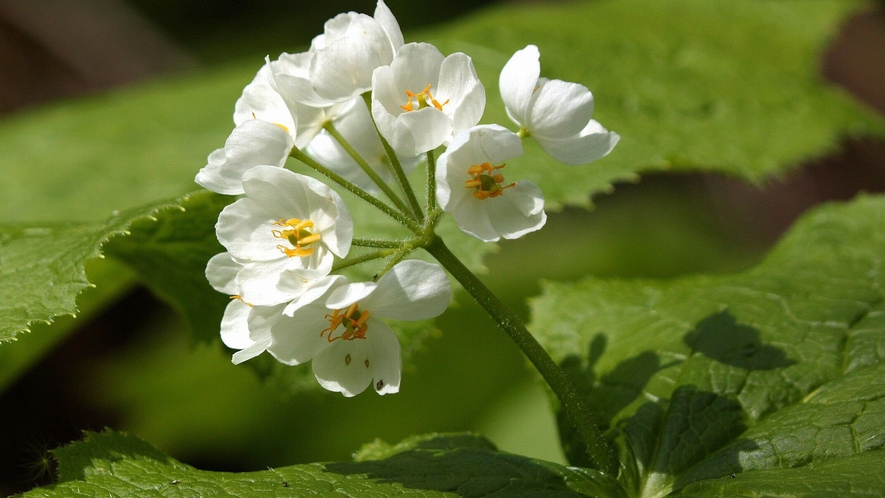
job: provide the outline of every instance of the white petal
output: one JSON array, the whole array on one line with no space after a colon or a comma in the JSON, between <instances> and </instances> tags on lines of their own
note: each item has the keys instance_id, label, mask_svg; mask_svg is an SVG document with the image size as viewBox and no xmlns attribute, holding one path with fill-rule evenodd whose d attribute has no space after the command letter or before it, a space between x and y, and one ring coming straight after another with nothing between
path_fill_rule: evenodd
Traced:
<instances>
[{"instance_id":1,"label":"white petal","mask_svg":"<svg viewBox=\"0 0 885 498\"><path fill-rule=\"evenodd\" d=\"M229 253L225 252L213 256L208 262L205 272L207 279L212 287L219 292L233 296L238 294L239 292L235 279L242 266L242 265L234 260Z\"/></svg>"},{"instance_id":2,"label":"white petal","mask_svg":"<svg viewBox=\"0 0 885 498\"><path fill-rule=\"evenodd\" d=\"M225 207L220 214L216 227L216 235L221 244L230 252L232 256L242 261L266 261L279 259L284 256L276 246L281 242L271 234L271 230L275 229L273 222L280 219L279 214L266 211L251 198L242 198Z\"/></svg>"},{"instance_id":3,"label":"white petal","mask_svg":"<svg viewBox=\"0 0 885 498\"><path fill-rule=\"evenodd\" d=\"M390 139L390 144L396 152L402 151L405 155L414 156L435 149L451 138L452 132L452 120L442 112L432 107L426 108L401 114L397 118L397 126L408 131L413 137L409 140L395 143ZM407 148L410 143L414 143L413 148Z\"/></svg>"},{"instance_id":4,"label":"white petal","mask_svg":"<svg viewBox=\"0 0 885 498\"><path fill-rule=\"evenodd\" d=\"M547 217L543 209L544 200L539 188L529 181L520 181L512 188L506 190L503 195L481 201L488 203L488 215L495 232L507 239L514 239L542 228L546 222Z\"/></svg>"},{"instance_id":5,"label":"white petal","mask_svg":"<svg viewBox=\"0 0 885 498\"><path fill-rule=\"evenodd\" d=\"M249 120L257 119L271 123L277 123L284 126L291 132L295 130L295 121L283 99L277 92L273 85L273 79L271 63L267 62L257 73L252 82L245 87L241 96L235 104L234 121L237 126Z\"/></svg>"},{"instance_id":6,"label":"white petal","mask_svg":"<svg viewBox=\"0 0 885 498\"><path fill-rule=\"evenodd\" d=\"M226 308L221 322L220 331L222 342L228 347L234 349L243 349L252 345L255 342L249 338L248 317L251 307L239 299L232 299Z\"/></svg>"},{"instance_id":7,"label":"white petal","mask_svg":"<svg viewBox=\"0 0 885 498\"><path fill-rule=\"evenodd\" d=\"M325 301L334 289L347 283L347 279L343 276L339 275L331 275L313 282L307 290L299 297L288 304L283 311L284 315L293 316L296 311L303 307L316 301L326 310Z\"/></svg>"},{"instance_id":8,"label":"white petal","mask_svg":"<svg viewBox=\"0 0 885 498\"><path fill-rule=\"evenodd\" d=\"M418 260L407 260L397 264L380 278L374 291L363 299L359 306L370 311L373 316L401 320L423 320L438 316L446 310L451 300L451 287L444 271L439 265Z\"/></svg>"},{"instance_id":9,"label":"white petal","mask_svg":"<svg viewBox=\"0 0 885 498\"><path fill-rule=\"evenodd\" d=\"M300 102L307 105L317 107L324 107L333 103L316 94L309 78L309 65L313 52L303 52L296 54L281 54L278 60L270 63L273 80L281 98L292 108L291 102Z\"/></svg>"},{"instance_id":10,"label":"white petal","mask_svg":"<svg viewBox=\"0 0 885 498\"><path fill-rule=\"evenodd\" d=\"M525 48L516 52L503 68L499 78L499 88L508 113L514 121L521 125L525 124L529 104L540 74L539 52L537 46L530 45Z\"/></svg>"},{"instance_id":11,"label":"white petal","mask_svg":"<svg viewBox=\"0 0 885 498\"><path fill-rule=\"evenodd\" d=\"M456 53L447 57L440 68L439 85L438 91L433 95L441 104L448 101L443 107L444 112L452 119L452 134L457 134L477 124L482 116L485 104L485 89L476 74L471 58L462 53Z\"/></svg>"},{"instance_id":12,"label":"white petal","mask_svg":"<svg viewBox=\"0 0 885 498\"><path fill-rule=\"evenodd\" d=\"M534 136L536 140L546 152L559 161L566 164L573 165L585 164L601 158L610 153L621 138L617 133L606 131L596 120L591 120L579 134L570 137L556 138Z\"/></svg>"},{"instance_id":13,"label":"white petal","mask_svg":"<svg viewBox=\"0 0 885 498\"><path fill-rule=\"evenodd\" d=\"M315 52L310 64L310 79L317 94L324 98L337 102L344 101L371 89L372 73L379 66L390 64L394 56L394 51L389 37L379 23L372 18L363 14L352 16L345 33L332 42L327 31L325 47Z\"/></svg>"},{"instance_id":14,"label":"white petal","mask_svg":"<svg viewBox=\"0 0 885 498\"><path fill-rule=\"evenodd\" d=\"M402 367L401 346L394 332L383 321L370 318L368 322L367 339L370 343L371 349L369 358L373 379L373 387L377 393L381 395L398 392L401 380Z\"/></svg>"},{"instance_id":15,"label":"white petal","mask_svg":"<svg viewBox=\"0 0 885 498\"><path fill-rule=\"evenodd\" d=\"M566 137L578 134L588 123L593 113L594 101L591 92L583 85L556 80L550 80L540 88L526 118L525 125L533 135L554 138Z\"/></svg>"},{"instance_id":16,"label":"white petal","mask_svg":"<svg viewBox=\"0 0 885 498\"><path fill-rule=\"evenodd\" d=\"M289 365L297 365L308 361L315 357L322 350L331 346L330 342L321 335L322 331L329 326L329 320L324 317L329 311L323 306L321 301L315 301L297 310L293 317L283 316L275 322L271 330L272 341L267 350L280 362Z\"/></svg>"},{"instance_id":17,"label":"white petal","mask_svg":"<svg viewBox=\"0 0 885 498\"><path fill-rule=\"evenodd\" d=\"M352 397L364 391L372 381L372 349L369 339L342 340L334 341L317 353L313 360L312 366L315 376L323 388L335 392L340 392L347 397ZM374 322L369 328L374 328ZM371 329L367 334L371 334Z\"/></svg>"},{"instance_id":18,"label":"white petal","mask_svg":"<svg viewBox=\"0 0 885 498\"><path fill-rule=\"evenodd\" d=\"M404 41L403 35L400 27L394 15L386 5L383 0L379 0L374 11L374 18L384 30L387 34L390 40L394 53L403 45Z\"/></svg>"},{"instance_id":19,"label":"white petal","mask_svg":"<svg viewBox=\"0 0 885 498\"><path fill-rule=\"evenodd\" d=\"M236 278L243 300L253 305L270 306L288 302L298 298L315 282L328 274L332 265L332 259L330 255L318 268L294 268L300 258L292 258L284 257L273 261L246 263Z\"/></svg>"},{"instance_id":20,"label":"white petal","mask_svg":"<svg viewBox=\"0 0 885 498\"><path fill-rule=\"evenodd\" d=\"M333 310L346 308L354 303L364 299L377 289L378 283L374 282L355 282L337 288L329 297L326 302L326 307Z\"/></svg>"},{"instance_id":21,"label":"white petal","mask_svg":"<svg viewBox=\"0 0 885 498\"><path fill-rule=\"evenodd\" d=\"M292 137L279 126L260 120L252 119L242 123L234 129L222 149L215 150L209 157L208 164L199 171L195 179L196 183L214 192L230 195L243 194L242 177L251 168L258 165L267 165L279 167L284 165L293 145Z\"/></svg>"}]
</instances>

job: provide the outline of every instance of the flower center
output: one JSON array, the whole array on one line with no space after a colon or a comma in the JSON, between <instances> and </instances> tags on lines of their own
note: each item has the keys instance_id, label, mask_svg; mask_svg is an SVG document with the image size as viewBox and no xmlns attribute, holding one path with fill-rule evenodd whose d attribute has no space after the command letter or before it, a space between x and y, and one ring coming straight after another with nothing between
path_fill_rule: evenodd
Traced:
<instances>
[{"instance_id":1,"label":"flower center","mask_svg":"<svg viewBox=\"0 0 885 498\"><path fill-rule=\"evenodd\" d=\"M322 236L318 233L314 233L307 229L314 227L314 223L310 220L304 220L294 218L287 220L280 220L274 223L274 226L285 227L283 230L272 230L271 232L274 237L288 241L292 245L292 249L282 244L275 246L288 257L305 257L310 255L314 252L314 248L310 246L319 241Z\"/></svg>"},{"instance_id":2,"label":"flower center","mask_svg":"<svg viewBox=\"0 0 885 498\"><path fill-rule=\"evenodd\" d=\"M434 99L430 91L431 84L428 84L422 91L416 94L409 90L405 90L408 100L406 104L400 107L405 111L408 112L415 110L415 104L421 109L432 106L441 111L443 110L443 106L449 103L448 98L445 102L441 103Z\"/></svg>"},{"instance_id":3,"label":"flower center","mask_svg":"<svg viewBox=\"0 0 885 498\"><path fill-rule=\"evenodd\" d=\"M359 310L358 303L354 303L347 308L334 310L331 314L324 315L330 321L330 326L322 331L320 335L324 337L328 331L327 341L332 342L338 339L350 340L359 339L365 339L368 324L366 323L370 316L369 310ZM337 336L333 336L334 332L342 325L344 326L344 331Z\"/></svg>"},{"instance_id":4,"label":"flower center","mask_svg":"<svg viewBox=\"0 0 885 498\"><path fill-rule=\"evenodd\" d=\"M505 189L515 186L515 182L508 185L500 185L504 180L504 176L500 173L495 173L495 170L501 170L505 165L493 166L487 162L480 165L473 165L468 170L468 174L473 175L472 179L465 181L465 187L475 189L473 196L481 200L502 195Z\"/></svg>"}]
</instances>

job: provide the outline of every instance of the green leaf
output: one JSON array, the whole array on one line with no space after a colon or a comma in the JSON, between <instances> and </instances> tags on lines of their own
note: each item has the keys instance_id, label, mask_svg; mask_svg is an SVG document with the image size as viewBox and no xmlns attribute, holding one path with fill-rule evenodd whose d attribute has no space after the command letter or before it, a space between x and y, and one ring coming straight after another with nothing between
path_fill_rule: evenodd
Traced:
<instances>
[{"instance_id":1,"label":"green leaf","mask_svg":"<svg viewBox=\"0 0 885 498\"><path fill-rule=\"evenodd\" d=\"M139 273L144 281L155 293L180 310L187 318L193 333L199 340L210 341L218 338L220 318L231 298L213 290L205 276L205 270L208 259L224 250L215 235L215 223L221 210L232 201L232 197L214 194L207 191L200 191L180 199L181 210L165 212L155 218L134 220L130 227L128 236L115 238L106 246L106 254L124 262Z\"/></svg>"},{"instance_id":2,"label":"green leaf","mask_svg":"<svg viewBox=\"0 0 885 498\"><path fill-rule=\"evenodd\" d=\"M541 51L541 76L584 84L595 96L594 119L622 136L611 155L590 165L576 168L555 163L529 138L524 157L508 161L507 178L526 178L540 185L549 206L568 204L587 205L589 195L610 190L614 181L636 181L640 172L658 170L716 171L757 183L790 170L803 161L837 151L843 138L885 134L885 120L822 80L819 69L824 50L847 15L867 5L864 1L832 1L624 0L564 4L552 3L501 6L434 33L433 39L445 53L461 51L472 57L489 96L484 121L515 127L505 114L498 90L498 74L513 52L535 43Z\"/></svg>"},{"instance_id":3,"label":"green leaf","mask_svg":"<svg viewBox=\"0 0 885 498\"><path fill-rule=\"evenodd\" d=\"M804 473L796 468L815 468L823 485L846 473L866 487L881 482L880 456L860 456L885 447L885 365L882 347L885 343L885 278L880 270L885 249L885 197L865 196L846 204L828 204L804 216L760 265L739 274L689 277L667 281L588 278L575 284L548 284L533 304L532 330L575 380L622 453L621 482L626 490L646 497L679 491L765 494L771 483L802 496ZM567 450L573 441L564 426ZM571 460L580 461L580 454L571 453ZM848 458L858 466L839 462Z\"/></svg>"},{"instance_id":4,"label":"green leaf","mask_svg":"<svg viewBox=\"0 0 885 498\"><path fill-rule=\"evenodd\" d=\"M103 223L72 223L10 224L0 225L0 343L13 340L18 333L28 330L29 325L36 322L50 323L55 316L76 314L75 296L90 285L86 278L84 266L87 261L100 257L101 246L112 237L125 234L130 223L139 218L150 218L159 211L175 206L165 202L158 202L145 207L118 213Z\"/></svg>"},{"instance_id":5,"label":"green leaf","mask_svg":"<svg viewBox=\"0 0 885 498\"><path fill-rule=\"evenodd\" d=\"M304 496L308 494L332 493L362 497L369 493L378 496L486 496L490 495L572 497L587 496L585 492L597 489L598 476L555 464L499 452L486 440L470 435L432 435L415 437L375 454L380 459L363 459L353 462L319 463L282 467L254 472L236 473L202 471L178 462L147 443L132 436L108 431L102 433L87 432L85 440L53 451L59 463L59 481L55 485L33 490L22 496L31 497L117 495L141 494L248 497L255 496Z\"/></svg>"}]
</instances>

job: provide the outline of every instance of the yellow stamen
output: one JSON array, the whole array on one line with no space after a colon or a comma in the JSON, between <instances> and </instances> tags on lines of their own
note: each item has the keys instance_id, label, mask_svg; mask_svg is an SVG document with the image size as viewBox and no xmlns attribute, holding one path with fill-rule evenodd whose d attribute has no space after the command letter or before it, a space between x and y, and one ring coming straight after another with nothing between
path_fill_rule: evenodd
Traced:
<instances>
[{"instance_id":1,"label":"yellow stamen","mask_svg":"<svg viewBox=\"0 0 885 498\"><path fill-rule=\"evenodd\" d=\"M420 93L414 93L409 90L405 90L408 100L406 104L400 107L405 111L408 112L415 110L413 100L414 98L418 105L418 109L421 109L432 106L441 111L443 110L443 106L449 103L448 98L445 102L441 103L434 99L430 91L431 84L428 84Z\"/></svg>"},{"instance_id":2,"label":"yellow stamen","mask_svg":"<svg viewBox=\"0 0 885 498\"><path fill-rule=\"evenodd\" d=\"M282 230L270 230L274 237L288 241L294 247L290 248L282 244L275 246L288 257L303 257L310 256L314 251L314 247L309 247L313 244L321 240L321 235L317 233L312 233L309 229L315 226L311 220L303 220L296 218L292 218L287 220L280 220L274 223L274 226L286 227Z\"/></svg>"},{"instance_id":3,"label":"yellow stamen","mask_svg":"<svg viewBox=\"0 0 885 498\"><path fill-rule=\"evenodd\" d=\"M473 178L465 181L465 188L474 189L473 196L478 199L483 200L491 197L493 198L502 195L505 189L513 187L517 184L513 183L506 185L500 185L504 180L503 174L499 173L494 173L494 171L502 169L505 165L493 166L487 162L479 165L472 165L468 170L468 174L473 175Z\"/></svg>"},{"instance_id":4,"label":"yellow stamen","mask_svg":"<svg viewBox=\"0 0 885 498\"><path fill-rule=\"evenodd\" d=\"M340 339L346 340L365 339L368 326L367 322L371 313L367 310L359 311L358 303L354 303L344 310L338 309L325 316L330 321L330 326L319 333L323 337L328 332L327 340L330 342ZM337 336L332 336L336 329L343 324L345 330Z\"/></svg>"}]
</instances>

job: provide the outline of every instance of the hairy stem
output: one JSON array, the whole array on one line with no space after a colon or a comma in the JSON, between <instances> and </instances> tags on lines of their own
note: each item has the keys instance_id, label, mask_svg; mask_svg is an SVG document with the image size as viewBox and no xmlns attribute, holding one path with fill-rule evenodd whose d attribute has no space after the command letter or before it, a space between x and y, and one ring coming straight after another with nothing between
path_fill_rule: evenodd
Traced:
<instances>
[{"instance_id":1,"label":"hairy stem","mask_svg":"<svg viewBox=\"0 0 885 498\"><path fill-rule=\"evenodd\" d=\"M414 212L419 219L423 217L422 210L410 183L407 178L401 163L393 149L378 129L373 117L373 124L375 124L376 133L380 139L391 164L394 173ZM371 114L372 107L371 92L367 92L362 95Z\"/></svg>"},{"instance_id":2,"label":"hairy stem","mask_svg":"<svg viewBox=\"0 0 885 498\"><path fill-rule=\"evenodd\" d=\"M394 209L356 185L330 170L313 159L297 148L293 148L289 155L317 171L374 206L395 220L417 233L423 233L423 229L416 221Z\"/></svg>"},{"instance_id":3,"label":"hairy stem","mask_svg":"<svg viewBox=\"0 0 885 498\"><path fill-rule=\"evenodd\" d=\"M370 178L387 196L402 212L410 214L414 217L420 216L413 212L378 174L359 153L338 131L331 122L327 122L323 128L332 135L335 139L357 163L361 168Z\"/></svg>"}]
</instances>

